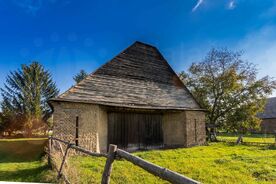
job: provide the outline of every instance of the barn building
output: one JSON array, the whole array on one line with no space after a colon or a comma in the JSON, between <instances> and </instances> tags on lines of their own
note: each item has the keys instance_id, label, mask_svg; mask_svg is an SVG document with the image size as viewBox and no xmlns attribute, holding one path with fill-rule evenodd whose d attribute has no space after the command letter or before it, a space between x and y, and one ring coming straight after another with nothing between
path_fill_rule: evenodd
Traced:
<instances>
[{"instance_id":1,"label":"barn building","mask_svg":"<svg viewBox=\"0 0 276 184\"><path fill-rule=\"evenodd\" d=\"M150 149L168 147L189 147L195 145L200 145L205 143L205 112L200 106L158 50L153 46L139 42L136 42L91 74L86 78L56 98L49 100L54 112L53 117L54 124L53 131L54 136L70 141L72 141L81 146L96 152L106 152L109 144L116 144L120 148L130 151L141 149Z\"/></svg>"},{"instance_id":2,"label":"barn building","mask_svg":"<svg viewBox=\"0 0 276 184\"><path fill-rule=\"evenodd\" d=\"M276 97L272 97L274 98L268 98L266 103L265 108L263 113L258 114L258 117L262 119L261 125L261 132L264 133L276 133Z\"/></svg>"}]
</instances>

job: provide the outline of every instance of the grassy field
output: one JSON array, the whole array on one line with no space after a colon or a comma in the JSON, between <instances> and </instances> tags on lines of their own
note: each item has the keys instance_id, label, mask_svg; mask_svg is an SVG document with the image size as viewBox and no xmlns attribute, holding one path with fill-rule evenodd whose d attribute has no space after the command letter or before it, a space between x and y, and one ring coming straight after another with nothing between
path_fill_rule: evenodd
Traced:
<instances>
[{"instance_id":1,"label":"grassy field","mask_svg":"<svg viewBox=\"0 0 276 184\"><path fill-rule=\"evenodd\" d=\"M259 146L237 145L219 142L221 143L212 143L207 146L201 146L190 148L148 151L135 153L135 155L159 165L170 169L207 184L229 183L246 184L254 183L263 184L269 184L276 183L276 148L265 146ZM45 139L15 139L0 140L0 181L14 181L37 182L55 182L56 173L49 169L45 161L40 159L44 153L44 145L47 143ZM72 183L100 183L101 177L105 162L104 158L96 158L81 156L70 157L68 173L69 179ZM128 162L121 160L115 162L110 183L123 184L142 183L147 184L168 183L150 174ZM247 137L255 140L253 141L262 141L264 138L252 137ZM223 136L223 138L230 139L236 139L236 136ZM275 138L270 137L268 140Z\"/></svg>"},{"instance_id":2,"label":"grassy field","mask_svg":"<svg viewBox=\"0 0 276 184\"><path fill-rule=\"evenodd\" d=\"M276 150L268 147L237 145L232 145L228 143L213 143L208 146L202 146L184 149L164 150L141 152L135 153L135 155L159 165L181 173L196 180L209 184L218 184L223 183L230 184L234 183L239 184L248 184L252 183L265 184L269 184L276 183ZM77 156L79 157L71 157L71 160L69 164L70 170L70 179L76 183L100 183L101 174L105 163L105 159ZM150 184L155 183L167 183L153 176L128 162L121 160L119 161L115 161L111 178L113 183L123 184L138 183Z\"/></svg>"},{"instance_id":3,"label":"grassy field","mask_svg":"<svg viewBox=\"0 0 276 184\"><path fill-rule=\"evenodd\" d=\"M243 142L248 143L275 143L275 136L270 134L266 135L264 134L255 134L251 135L245 135L243 138ZM232 134L220 134L217 138L219 139L217 140L231 142L236 142L238 138L238 135Z\"/></svg>"},{"instance_id":4,"label":"grassy field","mask_svg":"<svg viewBox=\"0 0 276 184\"><path fill-rule=\"evenodd\" d=\"M36 138L34 139L0 139L0 181L10 181L33 182L50 182L54 181L54 173L50 170L45 161L41 159L44 153L44 147L46 143L46 139Z\"/></svg>"}]
</instances>

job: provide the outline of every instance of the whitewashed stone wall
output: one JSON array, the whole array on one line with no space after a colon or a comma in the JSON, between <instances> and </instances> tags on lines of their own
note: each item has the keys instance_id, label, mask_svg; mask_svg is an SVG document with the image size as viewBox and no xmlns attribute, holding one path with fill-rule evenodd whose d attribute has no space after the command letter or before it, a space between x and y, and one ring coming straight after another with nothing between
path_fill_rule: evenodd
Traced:
<instances>
[{"instance_id":1,"label":"whitewashed stone wall","mask_svg":"<svg viewBox=\"0 0 276 184\"><path fill-rule=\"evenodd\" d=\"M51 102L54 107L53 122L54 122L53 131L54 136L68 141L75 142L76 126L76 117L79 116L79 145L89 150L98 152L102 151L106 151L107 139L107 115L105 111L98 105L78 103L62 102Z\"/></svg>"}]
</instances>

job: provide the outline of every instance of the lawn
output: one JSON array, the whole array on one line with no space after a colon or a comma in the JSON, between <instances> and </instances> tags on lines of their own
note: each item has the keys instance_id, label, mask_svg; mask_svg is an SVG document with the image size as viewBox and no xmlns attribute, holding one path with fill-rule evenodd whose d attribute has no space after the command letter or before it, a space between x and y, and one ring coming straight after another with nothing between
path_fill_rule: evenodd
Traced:
<instances>
[{"instance_id":1,"label":"lawn","mask_svg":"<svg viewBox=\"0 0 276 184\"><path fill-rule=\"evenodd\" d=\"M242 184L256 183L261 184L269 184L276 183L276 150L268 147L255 146L235 145L227 143L213 143L208 146L200 146L186 149L160 150L141 152L134 153L135 155L159 165L178 172L201 182L209 184L231 183ZM69 161L70 175L69 179L75 183L100 183L101 176L105 163L105 159L80 156L75 157L71 157ZM119 161L115 161L111 178L112 183L124 184L137 183L151 184L154 183L166 183L126 161L121 160Z\"/></svg>"},{"instance_id":2,"label":"lawn","mask_svg":"<svg viewBox=\"0 0 276 184\"><path fill-rule=\"evenodd\" d=\"M275 136L271 134L248 134L250 135L245 135L243 138L243 142L248 143L275 143ZM232 134L219 134L218 139L218 140L222 141L231 142L236 142L238 138L238 135Z\"/></svg>"},{"instance_id":3,"label":"lawn","mask_svg":"<svg viewBox=\"0 0 276 184\"><path fill-rule=\"evenodd\" d=\"M227 183L248 184L252 183L265 184L269 184L276 183L276 149L265 146L259 146L237 145L219 142L220 143L212 143L207 146L200 146L191 148L187 148L167 150L159 150L140 152L135 153L135 155L159 165L171 169L206 184ZM56 173L50 170L45 160L40 160L44 153L44 147L46 143L46 139L17 139L15 140L0 140L0 181L48 182L55 182ZM82 156L71 156L69 161L67 170L69 179L73 183L100 183L102 173L105 163L105 158L98 158ZM123 184L142 183L146 184L161 183L168 183L123 160L115 160L110 183Z\"/></svg>"},{"instance_id":4,"label":"lawn","mask_svg":"<svg viewBox=\"0 0 276 184\"><path fill-rule=\"evenodd\" d=\"M46 144L46 139L37 138L33 139L0 139L0 181L9 181L32 182L50 182L54 181L54 174L49 168L46 161L42 159L44 152L44 147Z\"/></svg>"}]
</instances>

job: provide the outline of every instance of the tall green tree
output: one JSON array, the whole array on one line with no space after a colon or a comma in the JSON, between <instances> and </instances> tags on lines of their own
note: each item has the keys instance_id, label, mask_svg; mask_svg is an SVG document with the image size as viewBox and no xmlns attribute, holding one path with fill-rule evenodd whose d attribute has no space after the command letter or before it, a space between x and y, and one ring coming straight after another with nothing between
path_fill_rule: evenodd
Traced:
<instances>
[{"instance_id":1,"label":"tall green tree","mask_svg":"<svg viewBox=\"0 0 276 184\"><path fill-rule=\"evenodd\" d=\"M203 108L207 109L207 123L214 125L221 129L233 132L241 132L243 133L251 129L255 129L259 127L260 120L256 116L257 113L263 111L263 110L267 96L270 95L275 87L275 81L267 75L261 79L257 79L257 75L258 71L255 65L252 64L243 60L241 52L233 52L226 49L212 49L202 61L198 63L193 63L188 70L188 72L181 72L180 76L185 84L191 91Z\"/></svg>"},{"instance_id":2,"label":"tall green tree","mask_svg":"<svg viewBox=\"0 0 276 184\"><path fill-rule=\"evenodd\" d=\"M78 83L84 79L88 76L88 73L86 71L82 69L83 70L79 70L81 71L72 78L74 79L76 83Z\"/></svg>"},{"instance_id":3,"label":"tall green tree","mask_svg":"<svg viewBox=\"0 0 276 184\"><path fill-rule=\"evenodd\" d=\"M0 132L4 129L4 125L3 116L2 112L0 112Z\"/></svg>"},{"instance_id":4,"label":"tall green tree","mask_svg":"<svg viewBox=\"0 0 276 184\"><path fill-rule=\"evenodd\" d=\"M29 129L32 125L33 120L37 121L48 118L51 112L51 110L47 102L51 98L57 96L59 92L55 84L52 79L50 72L47 70L45 70L43 66L37 62L33 62L29 65L21 65L21 69L10 73L7 77L5 83L4 88L1 89L1 93L3 100L1 103L3 113L2 115L7 122L13 122L14 118L19 119L22 121L25 120L25 122L29 123Z\"/></svg>"}]
</instances>

